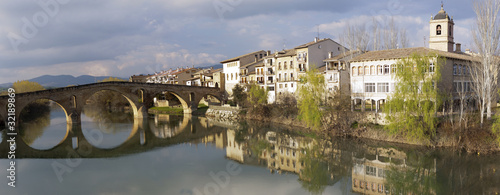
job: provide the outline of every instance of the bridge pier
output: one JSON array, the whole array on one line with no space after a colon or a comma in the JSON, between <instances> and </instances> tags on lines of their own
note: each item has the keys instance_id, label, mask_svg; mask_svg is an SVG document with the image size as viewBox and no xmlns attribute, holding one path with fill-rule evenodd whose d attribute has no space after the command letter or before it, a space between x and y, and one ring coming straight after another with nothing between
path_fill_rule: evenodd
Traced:
<instances>
[{"instance_id":1,"label":"bridge pier","mask_svg":"<svg viewBox=\"0 0 500 195\"><path fill-rule=\"evenodd\" d=\"M140 105L137 107L137 111L138 112L134 113L134 118L141 119L147 119L148 117L148 108L144 105Z\"/></svg>"}]
</instances>

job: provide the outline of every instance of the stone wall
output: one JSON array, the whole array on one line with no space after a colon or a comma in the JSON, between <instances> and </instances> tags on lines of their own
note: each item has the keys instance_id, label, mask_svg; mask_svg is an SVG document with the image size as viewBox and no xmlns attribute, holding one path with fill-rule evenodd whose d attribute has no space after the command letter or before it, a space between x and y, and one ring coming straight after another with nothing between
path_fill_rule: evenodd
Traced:
<instances>
[{"instance_id":1,"label":"stone wall","mask_svg":"<svg viewBox=\"0 0 500 195\"><path fill-rule=\"evenodd\" d=\"M209 108L205 114L208 117L223 121L224 120L228 120L235 121L239 119L239 113L240 109L239 107L221 106L216 106L210 105Z\"/></svg>"},{"instance_id":2,"label":"stone wall","mask_svg":"<svg viewBox=\"0 0 500 195\"><path fill-rule=\"evenodd\" d=\"M388 124L385 118L386 114L384 113L366 112L363 113L360 123L370 123L382 125L386 125Z\"/></svg>"}]
</instances>

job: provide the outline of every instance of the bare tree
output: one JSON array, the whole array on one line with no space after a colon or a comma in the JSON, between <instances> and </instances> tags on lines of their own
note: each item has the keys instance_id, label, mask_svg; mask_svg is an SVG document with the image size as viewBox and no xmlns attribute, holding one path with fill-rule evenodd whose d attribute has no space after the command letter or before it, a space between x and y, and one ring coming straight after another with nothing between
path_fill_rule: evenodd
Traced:
<instances>
[{"instance_id":1,"label":"bare tree","mask_svg":"<svg viewBox=\"0 0 500 195\"><path fill-rule=\"evenodd\" d=\"M473 79L476 83L474 88L481 106L480 107L481 124L483 123L484 113L486 108L486 116L488 120L491 119L491 108L497 87L498 81L498 73L499 69L497 57L494 55L497 55L499 51L499 47L500 29L497 20L497 16L500 9L500 0L488 0L480 1L476 0L474 3L474 11L477 15L475 25L475 29L472 30L475 45L479 53L478 58L478 63L473 63Z\"/></svg>"},{"instance_id":2,"label":"bare tree","mask_svg":"<svg viewBox=\"0 0 500 195\"><path fill-rule=\"evenodd\" d=\"M357 26L352 26L349 24L347 24L343 32L339 37L341 43L352 50L354 50L358 49L362 51L366 51L368 48L369 36L367 31L366 30L366 26L365 24L355 25Z\"/></svg>"},{"instance_id":3,"label":"bare tree","mask_svg":"<svg viewBox=\"0 0 500 195\"><path fill-rule=\"evenodd\" d=\"M372 39L372 50L375 51L379 50L380 48L380 32L378 27L378 23L375 17L373 17L372 23L372 34L373 32Z\"/></svg>"},{"instance_id":4,"label":"bare tree","mask_svg":"<svg viewBox=\"0 0 500 195\"><path fill-rule=\"evenodd\" d=\"M407 48L409 45L409 40L407 36L407 30L403 28L401 28L399 34L400 34L400 38L401 48Z\"/></svg>"}]
</instances>

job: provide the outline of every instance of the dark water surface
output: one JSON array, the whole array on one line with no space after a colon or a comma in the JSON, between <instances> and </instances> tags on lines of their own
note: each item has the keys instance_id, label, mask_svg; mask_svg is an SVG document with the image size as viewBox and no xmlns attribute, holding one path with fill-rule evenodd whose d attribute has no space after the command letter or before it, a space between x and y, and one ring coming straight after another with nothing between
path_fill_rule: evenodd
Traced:
<instances>
[{"instance_id":1,"label":"dark water surface","mask_svg":"<svg viewBox=\"0 0 500 195\"><path fill-rule=\"evenodd\" d=\"M49 114L29 123L21 124L20 134L17 138L16 161L16 188L9 187L7 178L10 159L6 159L8 150L7 135L2 131L0 170L0 190L1 194L203 194L388 194L491 194L500 193L500 155L468 155L442 149L436 150L364 140L336 139L322 139L296 134L290 127L283 126L255 124L246 122L236 126L213 121L204 117L165 115L153 115L147 119L134 119L130 114L86 111L82 118L81 125L68 126L63 110L52 109Z\"/></svg>"}]
</instances>

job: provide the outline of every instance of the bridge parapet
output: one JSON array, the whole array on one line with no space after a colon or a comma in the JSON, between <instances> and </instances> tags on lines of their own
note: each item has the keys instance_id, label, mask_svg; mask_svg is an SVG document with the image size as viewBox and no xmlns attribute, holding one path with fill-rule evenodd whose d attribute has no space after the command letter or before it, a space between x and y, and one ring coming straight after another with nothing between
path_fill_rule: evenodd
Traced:
<instances>
[{"instance_id":1,"label":"bridge parapet","mask_svg":"<svg viewBox=\"0 0 500 195\"><path fill-rule=\"evenodd\" d=\"M198 104L202 98L208 95L212 95L222 101L224 97L219 88L195 86L178 85L168 84L138 83L133 82L102 82L96 83L58 88L31 92L21 93L16 93L16 116L18 117L25 106L34 101L41 99L49 99L61 106L66 114L68 124L76 123L77 125L81 121L80 117L82 112L82 109L88 99L97 92L105 90L115 91L119 93L127 99L133 111L135 118L146 118L148 109L153 105L152 101L155 95L166 91L170 92L176 96L181 102L186 114L191 113L197 109ZM6 108L6 104L9 96L0 96L0 108ZM7 109L0 109L0 114L3 119L7 117Z\"/></svg>"}]
</instances>

